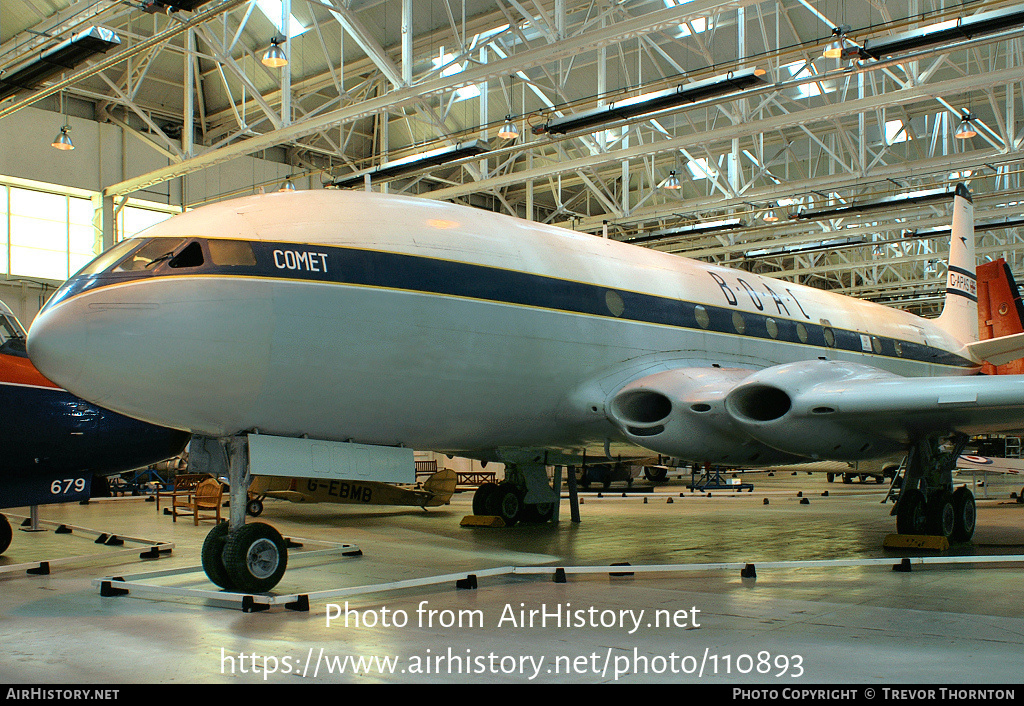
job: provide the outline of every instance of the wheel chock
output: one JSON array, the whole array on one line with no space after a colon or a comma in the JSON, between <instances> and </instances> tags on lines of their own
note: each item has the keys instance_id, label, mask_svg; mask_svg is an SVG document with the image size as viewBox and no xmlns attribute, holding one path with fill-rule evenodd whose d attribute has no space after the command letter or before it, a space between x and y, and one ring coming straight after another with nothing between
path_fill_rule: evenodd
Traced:
<instances>
[{"instance_id":1,"label":"wheel chock","mask_svg":"<svg viewBox=\"0 0 1024 706\"><path fill-rule=\"evenodd\" d=\"M25 573L32 575L50 575L50 570L49 563L44 561L40 563L38 567L27 569Z\"/></svg>"},{"instance_id":2,"label":"wheel chock","mask_svg":"<svg viewBox=\"0 0 1024 706\"><path fill-rule=\"evenodd\" d=\"M270 605L263 603L256 603L252 595L245 595L242 600L242 609L244 613L264 612L270 610Z\"/></svg>"},{"instance_id":3,"label":"wheel chock","mask_svg":"<svg viewBox=\"0 0 1024 706\"><path fill-rule=\"evenodd\" d=\"M113 587L111 581L124 581L123 577L115 577L110 580L101 582L101 588L100 593L102 597L115 597L128 594L130 590L123 588Z\"/></svg>"},{"instance_id":4,"label":"wheel chock","mask_svg":"<svg viewBox=\"0 0 1024 706\"><path fill-rule=\"evenodd\" d=\"M496 528L505 527L506 525L502 518L498 516L486 516L469 515L462 519L459 526L468 527L489 527Z\"/></svg>"},{"instance_id":5,"label":"wheel chock","mask_svg":"<svg viewBox=\"0 0 1024 706\"><path fill-rule=\"evenodd\" d=\"M298 612L309 612L309 602L308 595L303 594L298 596L296 601L284 604L286 609Z\"/></svg>"},{"instance_id":6,"label":"wheel chock","mask_svg":"<svg viewBox=\"0 0 1024 706\"><path fill-rule=\"evenodd\" d=\"M765 498L764 501L763 505L770 505L772 504L768 502L768 498Z\"/></svg>"},{"instance_id":7,"label":"wheel chock","mask_svg":"<svg viewBox=\"0 0 1024 706\"><path fill-rule=\"evenodd\" d=\"M139 558L142 559L157 559L161 558L161 554L169 554L173 551L170 548L162 549L158 546L152 546L149 550L140 553Z\"/></svg>"},{"instance_id":8,"label":"wheel chock","mask_svg":"<svg viewBox=\"0 0 1024 706\"><path fill-rule=\"evenodd\" d=\"M940 536L917 535L888 534L883 542L883 547L887 548L918 549L927 549L941 551L948 551L949 547L949 542L947 538Z\"/></svg>"},{"instance_id":9,"label":"wheel chock","mask_svg":"<svg viewBox=\"0 0 1024 706\"><path fill-rule=\"evenodd\" d=\"M474 590L478 588L477 579L477 575L471 574L464 579L460 579L456 581L456 589L465 589Z\"/></svg>"},{"instance_id":10,"label":"wheel chock","mask_svg":"<svg viewBox=\"0 0 1024 706\"><path fill-rule=\"evenodd\" d=\"M561 567L556 569L553 578L553 582L565 584L567 580L565 569Z\"/></svg>"}]
</instances>

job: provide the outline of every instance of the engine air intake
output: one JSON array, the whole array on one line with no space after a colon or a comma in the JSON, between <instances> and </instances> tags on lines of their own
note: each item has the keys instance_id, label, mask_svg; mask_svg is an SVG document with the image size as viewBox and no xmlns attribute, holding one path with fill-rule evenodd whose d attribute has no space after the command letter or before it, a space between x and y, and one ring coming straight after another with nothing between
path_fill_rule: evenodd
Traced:
<instances>
[{"instance_id":1,"label":"engine air intake","mask_svg":"<svg viewBox=\"0 0 1024 706\"><path fill-rule=\"evenodd\" d=\"M728 406L733 414L746 420L758 422L766 422L773 421L782 417L791 409L792 403L790 396L784 391L776 387L767 385L750 385L737 391L729 397Z\"/></svg>"},{"instance_id":2,"label":"engine air intake","mask_svg":"<svg viewBox=\"0 0 1024 706\"><path fill-rule=\"evenodd\" d=\"M612 414L629 426L654 424L662 421L668 417L672 410L672 401L663 394L648 390L637 390L625 393L615 398L612 404Z\"/></svg>"}]
</instances>

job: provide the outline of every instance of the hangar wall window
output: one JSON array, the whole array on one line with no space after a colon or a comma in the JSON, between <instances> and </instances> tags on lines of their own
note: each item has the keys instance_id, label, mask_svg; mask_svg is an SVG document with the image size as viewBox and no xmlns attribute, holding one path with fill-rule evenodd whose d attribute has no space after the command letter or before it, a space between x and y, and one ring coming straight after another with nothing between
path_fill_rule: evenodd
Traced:
<instances>
[{"instance_id":1,"label":"hangar wall window","mask_svg":"<svg viewBox=\"0 0 1024 706\"><path fill-rule=\"evenodd\" d=\"M9 276L20 276L63 281L98 254L100 235L92 224L95 211L90 197L50 192L4 185L6 242L4 269Z\"/></svg>"},{"instance_id":2,"label":"hangar wall window","mask_svg":"<svg viewBox=\"0 0 1024 706\"><path fill-rule=\"evenodd\" d=\"M130 203L123 207L118 213L116 218L117 228L117 240L123 240L134 236L149 227L165 220L178 213L181 209L156 209L152 207L147 207Z\"/></svg>"},{"instance_id":3,"label":"hangar wall window","mask_svg":"<svg viewBox=\"0 0 1024 706\"><path fill-rule=\"evenodd\" d=\"M0 274L9 274L8 260L9 252L8 225L9 221L9 195L7 186L0 185Z\"/></svg>"},{"instance_id":4,"label":"hangar wall window","mask_svg":"<svg viewBox=\"0 0 1024 706\"><path fill-rule=\"evenodd\" d=\"M100 193L9 177L0 176L0 277L41 279L62 282L100 254L103 244L99 213L101 198ZM115 214L115 241L128 237L179 212L178 208L129 199Z\"/></svg>"}]
</instances>

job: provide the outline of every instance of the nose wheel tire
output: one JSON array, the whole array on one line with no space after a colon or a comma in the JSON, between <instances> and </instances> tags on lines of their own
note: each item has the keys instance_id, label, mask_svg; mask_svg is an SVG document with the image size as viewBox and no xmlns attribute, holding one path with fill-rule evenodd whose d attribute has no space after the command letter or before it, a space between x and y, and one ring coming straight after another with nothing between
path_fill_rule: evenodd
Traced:
<instances>
[{"instance_id":1,"label":"nose wheel tire","mask_svg":"<svg viewBox=\"0 0 1024 706\"><path fill-rule=\"evenodd\" d=\"M10 524L6 516L0 514L0 554L2 554L11 544L13 537L13 532Z\"/></svg>"},{"instance_id":2,"label":"nose wheel tire","mask_svg":"<svg viewBox=\"0 0 1024 706\"><path fill-rule=\"evenodd\" d=\"M209 532L204 541L201 552L201 559L203 568L208 577L214 584L223 589L231 591L234 587L223 563L223 554L228 532L228 522L220 522Z\"/></svg>"},{"instance_id":3,"label":"nose wheel tire","mask_svg":"<svg viewBox=\"0 0 1024 706\"><path fill-rule=\"evenodd\" d=\"M224 567L236 591L248 593L261 593L269 591L278 583L285 573L287 565L287 548L284 538L272 527L264 523L245 524L233 533L228 534L223 551L223 561Z\"/></svg>"}]
</instances>

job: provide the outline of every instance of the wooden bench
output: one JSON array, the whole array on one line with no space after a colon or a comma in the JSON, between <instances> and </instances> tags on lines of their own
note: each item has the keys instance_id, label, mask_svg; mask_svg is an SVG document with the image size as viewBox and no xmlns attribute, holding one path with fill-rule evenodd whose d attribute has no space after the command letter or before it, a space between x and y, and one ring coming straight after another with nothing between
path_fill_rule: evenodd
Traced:
<instances>
[{"instance_id":1,"label":"wooden bench","mask_svg":"<svg viewBox=\"0 0 1024 706\"><path fill-rule=\"evenodd\" d=\"M457 472L457 486L473 486L478 487L486 483L492 483L496 482L496 473L493 471L481 471Z\"/></svg>"}]
</instances>

